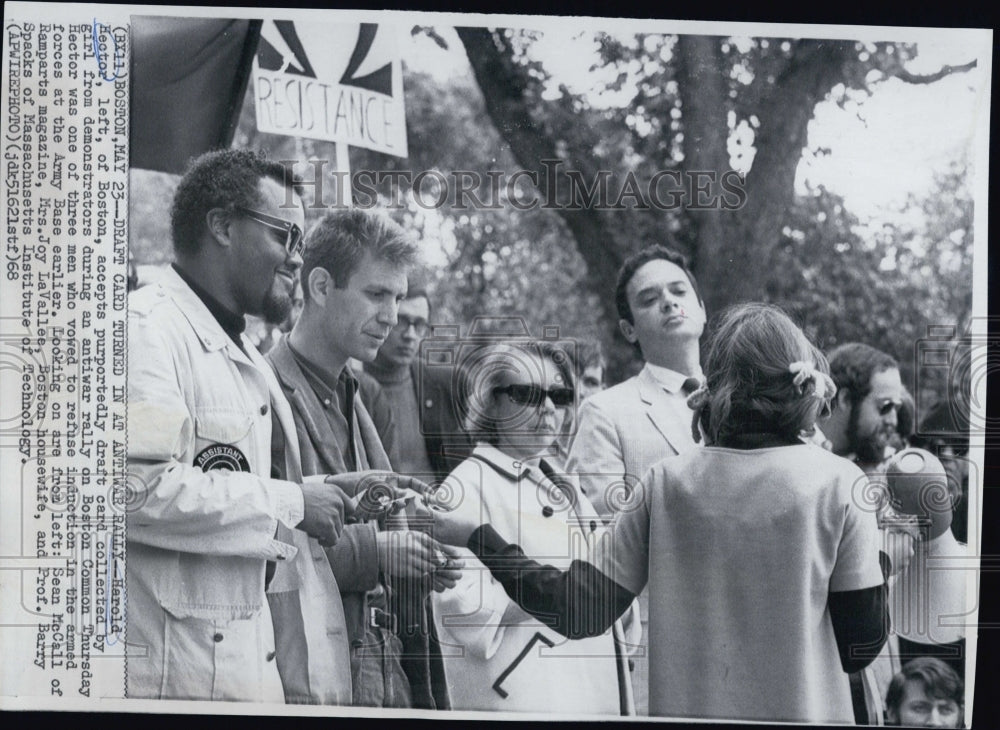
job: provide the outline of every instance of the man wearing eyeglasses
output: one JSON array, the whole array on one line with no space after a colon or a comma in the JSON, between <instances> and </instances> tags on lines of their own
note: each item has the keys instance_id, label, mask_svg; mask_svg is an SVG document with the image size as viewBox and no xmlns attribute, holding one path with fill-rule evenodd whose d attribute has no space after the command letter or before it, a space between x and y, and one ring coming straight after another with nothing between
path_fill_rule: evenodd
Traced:
<instances>
[{"instance_id":1,"label":"man wearing eyeglasses","mask_svg":"<svg viewBox=\"0 0 1000 730\"><path fill-rule=\"evenodd\" d=\"M296 274L300 268L304 214L298 186L285 178L284 167L243 149L208 153L194 161L177 188L170 217L176 262L162 278L129 297L128 481L136 496L127 515L128 693L129 697L277 702L350 702L346 633L338 589L321 545L333 545L341 534L347 498L340 486L350 486L358 477L302 479L294 420L274 375L243 331L247 313L279 323L288 313Z\"/></svg>"},{"instance_id":2,"label":"man wearing eyeglasses","mask_svg":"<svg viewBox=\"0 0 1000 730\"><path fill-rule=\"evenodd\" d=\"M903 390L898 364L893 357L870 346L860 343L845 343L829 353L831 376L838 388L831 415L822 425L823 434L830 440L832 452L853 460L867 473L877 472L887 457L887 449L897 427L897 413L902 404Z\"/></svg>"},{"instance_id":3,"label":"man wearing eyeglasses","mask_svg":"<svg viewBox=\"0 0 1000 730\"><path fill-rule=\"evenodd\" d=\"M374 360L364 363L364 372L359 377L362 398L372 413L394 469L402 473L420 475L433 473L437 479L444 479L471 451L471 445L454 414L451 378L439 368L421 368L419 360L420 346L429 329L430 303L428 294L420 277L413 275L409 276L407 297L399 304L397 323L388 333ZM380 409L390 414L388 418L375 415Z\"/></svg>"},{"instance_id":4,"label":"man wearing eyeglasses","mask_svg":"<svg viewBox=\"0 0 1000 730\"><path fill-rule=\"evenodd\" d=\"M853 461L877 484L882 478L886 461L892 452L890 441L896 432L898 411L902 405L903 389L898 363L891 355L863 343L844 343L828 354L830 373L838 389L832 404L832 413L821 425L826 447L838 455ZM856 718L859 724L874 724L883 714L882 700L894 673L899 669L898 648L895 635L891 638L875 661L862 672L850 675ZM905 570L914 554L914 535L911 528L899 523L890 507L879 514L884 551L889 556L891 575L899 575ZM858 494L870 494L869 489L861 489L859 484ZM890 587L890 603L893 602L893 587Z\"/></svg>"}]
</instances>

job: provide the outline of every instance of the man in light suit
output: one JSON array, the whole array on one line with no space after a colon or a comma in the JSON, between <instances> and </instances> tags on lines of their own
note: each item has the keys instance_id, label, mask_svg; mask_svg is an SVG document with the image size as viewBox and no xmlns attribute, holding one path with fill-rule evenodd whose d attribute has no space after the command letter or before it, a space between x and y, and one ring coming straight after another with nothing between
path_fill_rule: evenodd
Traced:
<instances>
[{"instance_id":1,"label":"man in light suit","mask_svg":"<svg viewBox=\"0 0 1000 730\"><path fill-rule=\"evenodd\" d=\"M658 245L644 248L626 260L619 272L615 295L622 335L639 350L646 363L640 374L586 399L580 408L578 429L568 456L567 471L579 474L582 489L601 515L609 520L616 509L622 509L626 499L630 504L641 477L657 461L696 446L692 434L692 411L687 407L686 398L703 380L699 354L699 340L706 322L705 309L693 277L682 255Z\"/></svg>"},{"instance_id":2,"label":"man in light suit","mask_svg":"<svg viewBox=\"0 0 1000 730\"><path fill-rule=\"evenodd\" d=\"M682 255L656 244L629 256L619 271L615 294L621 333L639 351L646 363L638 375L586 399L580 408L578 428L567 459L567 471L579 476L581 489L604 519L610 520L614 512L642 503L640 480L653 463L696 446L692 433L693 412L686 405L687 396L703 382L698 343L706 322L706 312L695 282ZM641 650L629 662L634 665L635 710L638 715L648 715L648 661ZM647 636L648 592L642 592L639 602L643 625L643 636Z\"/></svg>"}]
</instances>

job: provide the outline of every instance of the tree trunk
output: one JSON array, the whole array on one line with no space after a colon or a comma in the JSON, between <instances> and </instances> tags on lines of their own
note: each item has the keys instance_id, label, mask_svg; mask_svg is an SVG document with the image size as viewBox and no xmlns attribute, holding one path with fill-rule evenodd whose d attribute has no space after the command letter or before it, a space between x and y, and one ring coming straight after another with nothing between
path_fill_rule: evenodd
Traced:
<instances>
[{"instance_id":1,"label":"tree trunk","mask_svg":"<svg viewBox=\"0 0 1000 730\"><path fill-rule=\"evenodd\" d=\"M559 189L568 190L567 171L578 170L589 183L601 167L596 160L583 160L577 154L571 162L558 155L556 142L542 124L533 119L525 94L527 82L522 71L511 57L509 48L499 34L484 28L457 28L485 102L488 113L522 169L537 172L540 182L539 193L544 205L558 202L549 200L544 182L547 172L542 164L543 159L553 166L556 160L563 163L559 168ZM571 208L560 204L556 210L574 238L579 252L587 265L589 284L592 290L599 293L604 316L612 324L618 317L612 297L606 294L611 290L615 274L623 259L622 249L617 243L618 232L609 212L593 207Z\"/></svg>"}]
</instances>

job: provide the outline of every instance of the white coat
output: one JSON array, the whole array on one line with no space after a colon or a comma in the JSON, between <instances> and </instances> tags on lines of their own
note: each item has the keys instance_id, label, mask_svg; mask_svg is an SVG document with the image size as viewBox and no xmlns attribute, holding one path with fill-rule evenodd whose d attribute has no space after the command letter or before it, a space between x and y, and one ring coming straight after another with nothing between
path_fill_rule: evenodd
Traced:
<instances>
[{"instance_id":1,"label":"white coat","mask_svg":"<svg viewBox=\"0 0 1000 730\"><path fill-rule=\"evenodd\" d=\"M270 479L272 406L284 430L289 474L297 474L298 448L290 410L268 366L244 335L245 354L233 343L198 297L172 269L157 283L136 291L129 299L128 455L131 502L127 519L127 693L129 697L256 701L350 702L350 682L346 648L335 641L338 621L342 638L346 637L338 588L321 549L295 527L303 518L302 488L292 482ZM279 590L290 610L279 616L284 646L276 646L271 611L265 593L265 566L268 559L278 563L271 590ZM291 649L311 638L309 651L293 657ZM332 675L347 671L346 687Z\"/></svg>"},{"instance_id":2,"label":"white coat","mask_svg":"<svg viewBox=\"0 0 1000 730\"><path fill-rule=\"evenodd\" d=\"M619 715L621 708L615 644L611 630L599 637L576 640L567 639L520 609L469 550L463 552L465 566L457 587L434 595L434 612L453 709ZM498 532L538 561L566 570L573 559L587 559L591 547L590 540L602 530L600 519L575 486L575 508L564 491L547 479L537 467L528 467L491 446L482 444L450 474L445 483L482 507L482 522L492 524ZM635 607L627 615L626 642L638 645L640 622L633 619Z\"/></svg>"}]
</instances>

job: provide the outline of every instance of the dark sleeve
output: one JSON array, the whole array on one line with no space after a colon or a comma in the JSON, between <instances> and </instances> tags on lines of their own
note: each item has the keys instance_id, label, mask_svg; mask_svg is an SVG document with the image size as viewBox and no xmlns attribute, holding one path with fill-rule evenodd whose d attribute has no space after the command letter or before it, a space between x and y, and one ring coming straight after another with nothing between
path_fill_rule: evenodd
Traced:
<instances>
[{"instance_id":1,"label":"dark sleeve","mask_svg":"<svg viewBox=\"0 0 1000 730\"><path fill-rule=\"evenodd\" d=\"M377 531L375 523L352 523L344 526L343 532L334 546L325 549L326 554L341 593L362 592L374 589L378 584L380 573L376 537Z\"/></svg>"},{"instance_id":2,"label":"dark sleeve","mask_svg":"<svg viewBox=\"0 0 1000 730\"><path fill-rule=\"evenodd\" d=\"M890 627L887 598L888 585L884 582L880 585L864 589L829 593L828 602L842 667L848 673L860 671L872 663L879 653L887 640ZM889 574L889 559L885 553L879 552L879 558L884 578Z\"/></svg>"},{"instance_id":3,"label":"dark sleeve","mask_svg":"<svg viewBox=\"0 0 1000 730\"><path fill-rule=\"evenodd\" d=\"M491 572L507 593L521 608L558 633L571 639L601 636L627 610L635 598L633 594L586 561L574 560L566 572L549 565L544 565L525 556L520 547L507 542L487 523L476 529L468 541L468 547Z\"/></svg>"}]
</instances>

